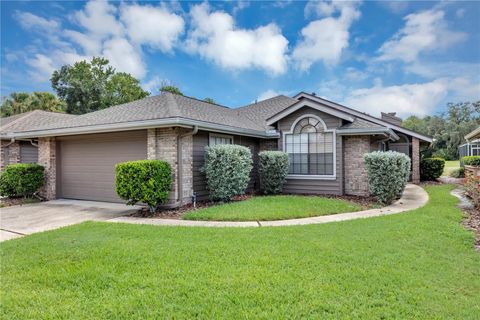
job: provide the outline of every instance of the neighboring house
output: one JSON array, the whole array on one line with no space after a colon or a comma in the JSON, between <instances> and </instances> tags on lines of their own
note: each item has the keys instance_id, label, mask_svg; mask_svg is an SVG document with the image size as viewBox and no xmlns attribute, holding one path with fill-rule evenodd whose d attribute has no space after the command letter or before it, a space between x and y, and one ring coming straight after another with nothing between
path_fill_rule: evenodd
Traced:
<instances>
[{"instance_id":1,"label":"neighboring house","mask_svg":"<svg viewBox=\"0 0 480 320\"><path fill-rule=\"evenodd\" d=\"M480 127L479 127L468 134L464 137L467 142L459 147L459 155L460 159L465 156L476 156L480 155Z\"/></svg>"},{"instance_id":2,"label":"neighboring house","mask_svg":"<svg viewBox=\"0 0 480 320\"><path fill-rule=\"evenodd\" d=\"M237 144L249 147L254 157L254 168L248 191L257 190L259 186L257 172L258 152L265 150L283 150L290 155L290 172L283 192L305 194L368 195L367 177L363 161L363 154L376 150L395 150L409 155L412 160L412 182L419 182L419 152L421 146L427 146L433 139L400 126L402 120L391 113L383 113L380 119L310 94L301 93L293 97L279 96L234 109L179 95L165 93L129 103L82 115L63 115L41 112L32 112L13 120L6 118L1 130L1 138L10 144L30 142L38 146L38 163L44 165L47 173L46 186L42 193L48 198L67 198L106 201L120 201L115 192L115 164L123 161L143 159L160 159L168 161L173 167L174 181L169 199L169 206L176 206L190 202L192 194L196 193L199 199L208 199L208 193L205 176L200 169L204 163L205 146L219 144Z\"/></svg>"}]
</instances>

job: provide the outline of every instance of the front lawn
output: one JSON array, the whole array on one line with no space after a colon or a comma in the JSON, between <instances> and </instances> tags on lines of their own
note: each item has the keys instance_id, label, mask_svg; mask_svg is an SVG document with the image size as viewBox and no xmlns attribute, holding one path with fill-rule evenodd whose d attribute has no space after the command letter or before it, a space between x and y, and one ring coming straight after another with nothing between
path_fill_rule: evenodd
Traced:
<instances>
[{"instance_id":1,"label":"front lawn","mask_svg":"<svg viewBox=\"0 0 480 320\"><path fill-rule=\"evenodd\" d=\"M217 205L202 209L187 212L182 219L191 220L239 221L259 221L277 220L299 218L340 213L358 211L362 209L361 205L348 201L339 199L311 196L278 195L276 196L258 196L242 201L234 202L221 205Z\"/></svg>"},{"instance_id":2,"label":"front lawn","mask_svg":"<svg viewBox=\"0 0 480 320\"><path fill-rule=\"evenodd\" d=\"M318 225L284 227L236 228L213 228L167 227L91 222L0 243L1 285L0 313L2 319L40 319L45 318L86 319L144 319L148 318L205 319L317 319L322 318L393 319L477 319L480 312L480 254L473 249L473 233L465 230L460 223L463 214L455 206L458 200L449 194L452 187L447 185L426 186L431 198L429 204L414 211L387 216Z\"/></svg>"},{"instance_id":3,"label":"front lawn","mask_svg":"<svg viewBox=\"0 0 480 320\"><path fill-rule=\"evenodd\" d=\"M442 176L449 176L451 172L459 168L460 168L460 161L458 160L454 160L456 161L445 161L445 165L444 170Z\"/></svg>"}]
</instances>

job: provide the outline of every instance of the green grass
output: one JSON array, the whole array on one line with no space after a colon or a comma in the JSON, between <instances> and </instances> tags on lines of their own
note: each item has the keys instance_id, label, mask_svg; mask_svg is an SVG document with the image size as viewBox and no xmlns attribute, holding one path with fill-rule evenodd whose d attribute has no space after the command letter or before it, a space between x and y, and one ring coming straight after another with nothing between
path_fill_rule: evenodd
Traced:
<instances>
[{"instance_id":1,"label":"green grass","mask_svg":"<svg viewBox=\"0 0 480 320\"><path fill-rule=\"evenodd\" d=\"M442 176L449 176L451 172L460 167L460 161L458 160L454 160L456 161L445 161L445 165L444 170Z\"/></svg>"},{"instance_id":2,"label":"green grass","mask_svg":"<svg viewBox=\"0 0 480 320\"><path fill-rule=\"evenodd\" d=\"M357 211L362 210L361 206L352 202L344 200L314 196L305 196L279 195L277 196L258 196L242 201L213 206L186 213L182 218L188 220L205 220L228 221L259 221L290 219L341 213Z\"/></svg>"},{"instance_id":3,"label":"green grass","mask_svg":"<svg viewBox=\"0 0 480 320\"><path fill-rule=\"evenodd\" d=\"M431 198L427 206L407 213L328 224L274 228L212 228L166 227L91 222L0 243L1 284L0 317L4 319L86 319L145 319L149 318L204 319L394 319L477 319L480 312L480 254L473 249L473 235L460 224L462 213L455 207L458 200L450 195L451 185L426 186Z\"/></svg>"}]
</instances>

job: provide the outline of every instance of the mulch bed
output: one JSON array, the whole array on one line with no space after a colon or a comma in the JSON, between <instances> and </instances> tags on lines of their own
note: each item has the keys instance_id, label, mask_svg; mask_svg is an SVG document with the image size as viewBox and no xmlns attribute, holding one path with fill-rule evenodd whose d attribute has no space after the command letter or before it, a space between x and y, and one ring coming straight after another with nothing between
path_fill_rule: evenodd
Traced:
<instances>
[{"instance_id":1,"label":"mulch bed","mask_svg":"<svg viewBox=\"0 0 480 320\"><path fill-rule=\"evenodd\" d=\"M34 198L26 198L21 197L17 198L4 198L0 199L0 207L6 207L33 203L40 202L41 200Z\"/></svg>"},{"instance_id":2,"label":"mulch bed","mask_svg":"<svg viewBox=\"0 0 480 320\"><path fill-rule=\"evenodd\" d=\"M147 208L143 208L132 214L130 216L134 217L151 218L174 219L182 219L183 215L190 211L209 207L223 204L225 204L220 202L213 202L209 200L205 201L198 201L195 208L190 204L174 209L165 209L152 214ZM370 209L378 206L377 202L374 197L351 196L347 196L323 195L318 197L330 198L333 199L346 200L357 204L361 206L363 211L364 210ZM263 196L256 194L245 194L247 195L238 196L233 198L232 201L233 202L243 201L251 198L255 196ZM316 196L314 195L304 195L307 196Z\"/></svg>"},{"instance_id":3,"label":"mulch bed","mask_svg":"<svg viewBox=\"0 0 480 320\"><path fill-rule=\"evenodd\" d=\"M471 230L474 232L475 236L475 243L474 245L476 250L480 252L480 210L479 210L475 208L471 209L463 209L464 215L463 225L464 225L466 229Z\"/></svg>"}]
</instances>

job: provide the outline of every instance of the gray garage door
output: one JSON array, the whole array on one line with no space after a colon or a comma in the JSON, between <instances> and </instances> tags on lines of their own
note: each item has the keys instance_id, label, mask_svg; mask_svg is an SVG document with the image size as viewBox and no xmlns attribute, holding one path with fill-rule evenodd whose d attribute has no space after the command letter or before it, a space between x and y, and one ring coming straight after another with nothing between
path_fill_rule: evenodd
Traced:
<instances>
[{"instance_id":1,"label":"gray garage door","mask_svg":"<svg viewBox=\"0 0 480 320\"><path fill-rule=\"evenodd\" d=\"M147 141L146 130L125 132L65 137L59 139L57 155L57 197L77 199L101 201L122 202L115 193L115 164L124 161L147 159Z\"/></svg>"}]
</instances>

